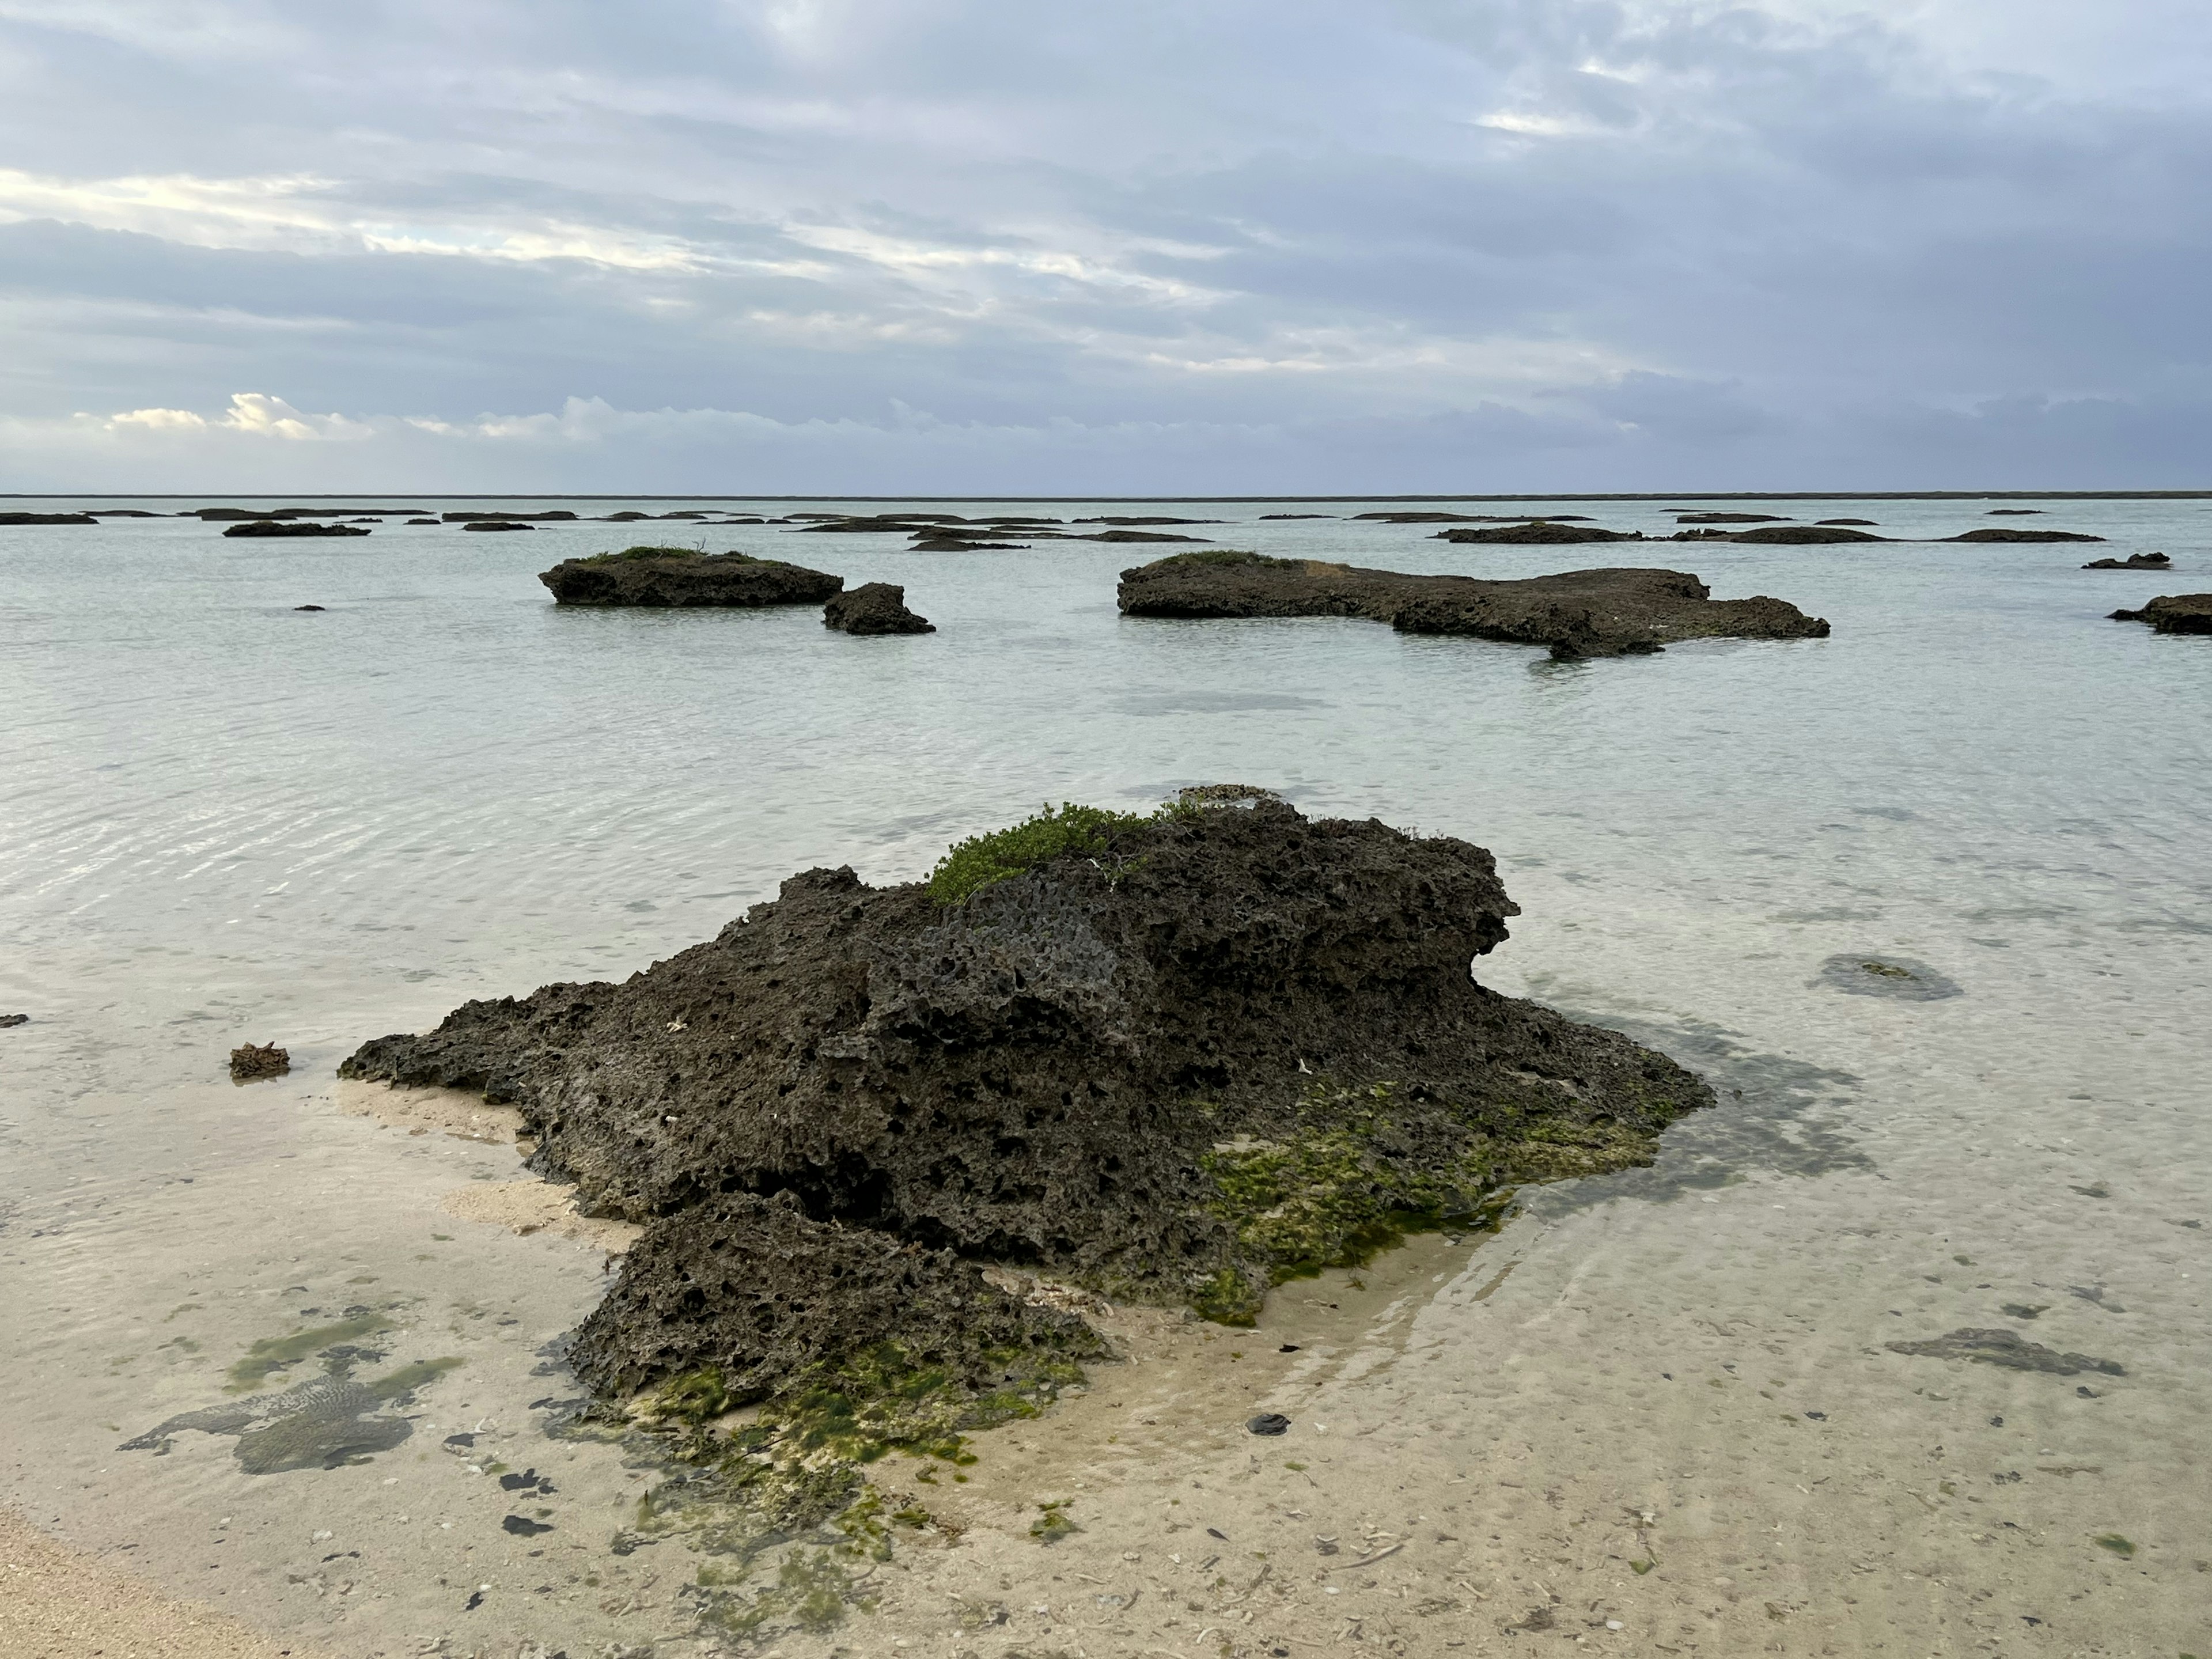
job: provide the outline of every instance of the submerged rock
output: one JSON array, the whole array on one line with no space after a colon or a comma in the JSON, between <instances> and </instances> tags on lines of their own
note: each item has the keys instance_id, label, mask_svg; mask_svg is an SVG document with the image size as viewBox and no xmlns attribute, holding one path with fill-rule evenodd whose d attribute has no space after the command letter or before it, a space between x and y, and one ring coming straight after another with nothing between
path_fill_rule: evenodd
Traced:
<instances>
[{"instance_id":1,"label":"submerged rock","mask_svg":"<svg viewBox=\"0 0 2212 1659\"><path fill-rule=\"evenodd\" d=\"M2212 634L2212 592L2158 597L2137 610L2118 610L2111 614L2111 619L2148 623L2160 634Z\"/></svg>"},{"instance_id":2,"label":"submerged rock","mask_svg":"<svg viewBox=\"0 0 2212 1659\"><path fill-rule=\"evenodd\" d=\"M2166 569L2171 567L2170 556L2161 551L2145 554L2130 554L2124 561L2106 557L2090 562L2081 566L2082 569Z\"/></svg>"},{"instance_id":3,"label":"submerged rock","mask_svg":"<svg viewBox=\"0 0 2212 1659\"><path fill-rule=\"evenodd\" d=\"M1453 837L1413 837L1373 821L1310 820L1261 791L1237 789L1235 805L1177 804L1148 817L1069 806L952 848L930 882L872 889L848 869L805 871L719 935L621 983L548 985L527 998L465 1003L429 1034L372 1040L340 1068L348 1077L472 1088L520 1107L538 1171L577 1184L580 1208L647 1224L606 1307L585 1328L575 1363L603 1387L627 1389L703 1364L764 1389L823 1355L879 1342L942 1346L963 1323L984 1350L1055 1340L1067 1332L979 1291L964 1261L997 1261L1248 1322L1273 1283L1326 1264L1352 1265L1419 1224L1494 1216L1514 1183L1649 1163L1658 1130L1712 1097L1698 1078L1626 1038L1482 988L1469 964L1505 939L1510 902L1487 851Z\"/></svg>"},{"instance_id":4,"label":"submerged rock","mask_svg":"<svg viewBox=\"0 0 2212 1659\"><path fill-rule=\"evenodd\" d=\"M1640 532L1609 531L1593 525L1540 520L1481 528L1455 528L1437 532L1434 538L1457 544L1576 544L1642 538Z\"/></svg>"},{"instance_id":5,"label":"submerged rock","mask_svg":"<svg viewBox=\"0 0 2212 1659\"><path fill-rule=\"evenodd\" d=\"M874 581L830 599L824 608L823 623L829 628L857 635L907 635L934 632L933 624L908 610L903 601L904 586Z\"/></svg>"},{"instance_id":6,"label":"submerged rock","mask_svg":"<svg viewBox=\"0 0 2212 1659\"><path fill-rule=\"evenodd\" d=\"M232 524L221 533L227 538L356 537L371 534L369 528L343 524L325 524L306 520L282 520L264 519Z\"/></svg>"},{"instance_id":7,"label":"submerged rock","mask_svg":"<svg viewBox=\"0 0 2212 1659\"><path fill-rule=\"evenodd\" d=\"M1705 637L1781 639L1826 637L1830 625L1771 597L1716 602L1694 574L1659 569L1604 568L1514 580L1415 574L1224 550L1175 556L1121 573L1119 606L1128 616L1173 617L1335 616L1367 617L1410 633L1459 635L1547 647L1559 658L1651 653L1676 640Z\"/></svg>"},{"instance_id":8,"label":"submerged rock","mask_svg":"<svg viewBox=\"0 0 2212 1659\"><path fill-rule=\"evenodd\" d=\"M290 1059L287 1050L275 1044L258 1045L247 1043L232 1051L229 1056L229 1072L234 1080L245 1081L286 1074L290 1067Z\"/></svg>"},{"instance_id":9,"label":"submerged rock","mask_svg":"<svg viewBox=\"0 0 2212 1659\"><path fill-rule=\"evenodd\" d=\"M698 607L713 606L751 607L824 602L843 589L843 578L801 567L735 552L711 555L681 548L640 546L613 553L565 561L538 575L559 604L592 606Z\"/></svg>"},{"instance_id":10,"label":"submerged rock","mask_svg":"<svg viewBox=\"0 0 2212 1659\"><path fill-rule=\"evenodd\" d=\"M1953 543L2048 543L2068 542L2090 543L2105 541L2106 538L2083 533L2008 526L2001 527L1993 526L1978 529L1942 539Z\"/></svg>"}]
</instances>

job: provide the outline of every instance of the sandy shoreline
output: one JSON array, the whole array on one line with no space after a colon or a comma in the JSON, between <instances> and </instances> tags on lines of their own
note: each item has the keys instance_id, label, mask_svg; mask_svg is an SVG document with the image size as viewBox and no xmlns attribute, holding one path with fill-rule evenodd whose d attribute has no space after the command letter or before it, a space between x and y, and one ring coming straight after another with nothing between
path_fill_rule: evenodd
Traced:
<instances>
[{"instance_id":1,"label":"sandy shoreline","mask_svg":"<svg viewBox=\"0 0 2212 1659\"><path fill-rule=\"evenodd\" d=\"M2212 1129L2191 1105L2195 1056L2110 989L2081 1000L2077 1068L2055 1076L2018 1053L2016 957L1990 955L1957 1000L1919 1006L1835 995L1808 981L1749 987L1724 1013L1746 1032L1775 1024L1766 997L1814 1033L1787 1058L1620 1007L1713 1077L1723 1103L1668 1131L1659 1168L1546 1189L1497 1237L1420 1238L1365 1271L1282 1286L1252 1332L1124 1308L1101 1319L1126 1357L1042 1418L977 1436L965 1469L893 1456L870 1471L886 1495L935 1517L866 1573L864 1604L833 1629L780 1628L758 1650L809 1659L833 1654L1263 1656L1328 1651L1454 1656L1545 1642L1617 1652L2130 1655L2201 1653L2212 1598L2206 1321ZM224 1610L286 1645L358 1659L412 1652L692 1655L748 1650L699 1622L717 1559L680 1534L619 1552L640 1492L665 1474L619 1446L546 1434L569 1384L546 1347L597 1301L614 1237L517 1168L511 1121L461 1097L331 1091L307 1082L280 1151L24 1236L31 1347L6 1498L68 1487L50 1506L99 1565L124 1550L149 1590L112 1592L116 1603L188 1633L203 1626L159 1602L237 1553ZM382 1366L459 1358L414 1397L404 1443L342 1466L255 1476L240 1468L233 1437L182 1431L166 1458L115 1449L166 1419L222 1401L223 1366L361 1305ZM2125 1373L2060 1376L1894 1352L1887 1344L1995 1326L2057 1351L2111 1358ZM1686 916L1668 933L1679 972L1722 980L1726 939L1703 941ZM1534 950L1506 990L1602 1013L1602 1000L1542 974ZM1032 1534L1048 1505L1078 1529L1048 1545ZM1263 1409L1293 1419L1280 1439L1245 1432ZM113 1303L88 1327L65 1309Z\"/></svg>"}]
</instances>

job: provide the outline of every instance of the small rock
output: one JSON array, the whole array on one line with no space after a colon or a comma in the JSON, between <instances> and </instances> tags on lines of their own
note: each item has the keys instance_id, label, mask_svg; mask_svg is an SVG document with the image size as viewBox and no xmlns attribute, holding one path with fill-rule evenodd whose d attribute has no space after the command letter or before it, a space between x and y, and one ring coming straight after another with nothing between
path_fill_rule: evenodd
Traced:
<instances>
[{"instance_id":1,"label":"small rock","mask_svg":"<svg viewBox=\"0 0 2212 1659\"><path fill-rule=\"evenodd\" d=\"M520 1537L531 1537L538 1535L554 1529L550 1524L537 1522L519 1515L510 1514L502 1518L501 1529L511 1535Z\"/></svg>"},{"instance_id":2,"label":"small rock","mask_svg":"<svg viewBox=\"0 0 2212 1659\"><path fill-rule=\"evenodd\" d=\"M247 1081L282 1075L289 1072L290 1066L289 1051L274 1044L258 1045L248 1043L233 1050L229 1057L229 1071L234 1081Z\"/></svg>"},{"instance_id":3,"label":"small rock","mask_svg":"<svg viewBox=\"0 0 2212 1659\"><path fill-rule=\"evenodd\" d=\"M936 631L933 624L908 609L903 601L903 586L875 581L830 599L823 610L824 627L857 635L912 635Z\"/></svg>"},{"instance_id":4,"label":"small rock","mask_svg":"<svg viewBox=\"0 0 2212 1659\"><path fill-rule=\"evenodd\" d=\"M30 1017L25 1014L16 1013L0 1016L0 1029L9 1029L27 1024Z\"/></svg>"},{"instance_id":5,"label":"small rock","mask_svg":"<svg viewBox=\"0 0 2212 1659\"><path fill-rule=\"evenodd\" d=\"M2165 569L2171 567L2170 556L2161 551L2147 554L2131 554L2124 561L2105 556L2082 565L2082 569Z\"/></svg>"},{"instance_id":6,"label":"small rock","mask_svg":"<svg viewBox=\"0 0 2212 1659\"><path fill-rule=\"evenodd\" d=\"M294 606L295 611L319 612L325 611L325 607L318 605L308 604Z\"/></svg>"},{"instance_id":7,"label":"small rock","mask_svg":"<svg viewBox=\"0 0 2212 1659\"><path fill-rule=\"evenodd\" d=\"M1291 1419L1278 1413L1263 1413L1249 1419L1246 1425L1249 1432L1257 1436L1280 1436L1285 1434L1291 1426Z\"/></svg>"}]
</instances>

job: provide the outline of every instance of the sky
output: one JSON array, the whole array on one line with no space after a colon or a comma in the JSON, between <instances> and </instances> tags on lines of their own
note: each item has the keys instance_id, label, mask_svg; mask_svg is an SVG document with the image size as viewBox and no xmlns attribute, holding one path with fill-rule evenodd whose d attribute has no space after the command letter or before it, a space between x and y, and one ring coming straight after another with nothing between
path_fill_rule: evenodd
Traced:
<instances>
[{"instance_id":1,"label":"sky","mask_svg":"<svg viewBox=\"0 0 2212 1659\"><path fill-rule=\"evenodd\" d=\"M646 0L626 7L567 0L0 0L0 491L1181 495L2212 487L2212 8L2200 0L1770 0L1733 5L1620 0Z\"/></svg>"}]
</instances>

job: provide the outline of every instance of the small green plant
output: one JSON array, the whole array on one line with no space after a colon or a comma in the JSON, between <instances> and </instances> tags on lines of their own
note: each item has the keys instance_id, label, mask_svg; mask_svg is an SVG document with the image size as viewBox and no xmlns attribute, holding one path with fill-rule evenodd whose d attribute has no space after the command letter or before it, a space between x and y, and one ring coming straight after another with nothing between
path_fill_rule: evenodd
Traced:
<instances>
[{"instance_id":1,"label":"small green plant","mask_svg":"<svg viewBox=\"0 0 2212 1659\"><path fill-rule=\"evenodd\" d=\"M1055 1500L1040 1504L1041 1517L1029 1528L1030 1535L1048 1547L1082 1530L1065 1513L1070 1500Z\"/></svg>"},{"instance_id":2,"label":"small green plant","mask_svg":"<svg viewBox=\"0 0 2212 1659\"><path fill-rule=\"evenodd\" d=\"M2116 1533L2108 1533L2096 1537L2094 1540L2098 1546L2124 1559L2132 1558L2136 1547L2131 1540Z\"/></svg>"},{"instance_id":3,"label":"small green plant","mask_svg":"<svg viewBox=\"0 0 2212 1659\"><path fill-rule=\"evenodd\" d=\"M952 846L933 869L927 885L931 898L942 906L962 902L982 888L1020 874L1068 853L1096 856L1108 850L1112 832L1136 828L1148 821L1144 816L1065 802L1057 810L1048 805L1036 815L1009 828L969 838Z\"/></svg>"}]
</instances>

